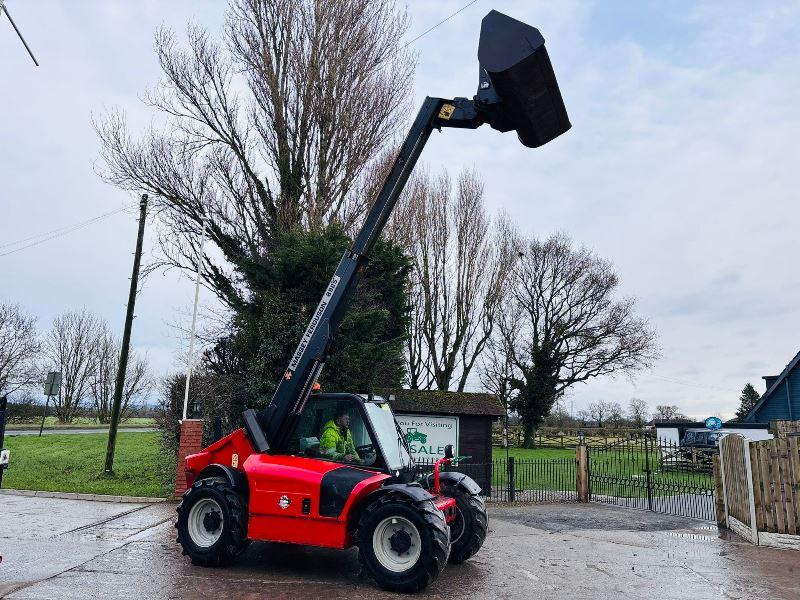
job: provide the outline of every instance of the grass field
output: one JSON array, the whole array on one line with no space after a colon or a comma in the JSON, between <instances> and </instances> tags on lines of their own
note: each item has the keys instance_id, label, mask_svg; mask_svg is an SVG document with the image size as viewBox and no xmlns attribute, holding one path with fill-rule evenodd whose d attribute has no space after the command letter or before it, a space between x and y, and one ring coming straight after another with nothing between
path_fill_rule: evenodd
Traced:
<instances>
[{"instance_id":1,"label":"grass field","mask_svg":"<svg viewBox=\"0 0 800 600\"><path fill-rule=\"evenodd\" d=\"M72 423L62 423L58 422L55 416L48 416L45 420L44 429L68 429L72 428L81 429L90 429L92 428L105 429L109 428L107 424L101 424L97 423L96 419L84 417L76 417ZM119 428L134 427L150 427L154 426L154 418L131 418L120 422ZM20 430L37 429L41 426L41 419L37 419L33 421L22 423L11 423L6 425L6 431Z\"/></svg>"},{"instance_id":2,"label":"grass field","mask_svg":"<svg viewBox=\"0 0 800 600\"><path fill-rule=\"evenodd\" d=\"M702 490L713 487L711 474L706 473L688 472L661 469L659 452L652 452L646 457L644 452L617 452L613 450L590 450L590 466L594 492L611 495L633 497L647 497L646 468L649 461L654 496L664 496L686 493L687 488L692 487ZM509 448L507 455L515 459L516 489L562 490L574 486L576 449L539 448L533 449ZM498 461L492 471L492 484L502 487L507 485L506 449L499 447L493 447L493 460ZM463 470L469 474L470 466L464 465Z\"/></svg>"},{"instance_id":3,"label":"grass field","mask_svg":"<svg viewBox=\"0 0 800 600\"><path fill-rule=\"evenodd\" d=\"M517 459L549 459L576 458L576 449L541 448L531 449L517 448L508 448L508 455ZM499 447L493 447L493 459L506 459L506 449Z\"/></svg>"},{"instance_id":4,"label":"grass field","mask_svg":"<svg viewBox=\"0 0 800 600\"><path fill-rule=\"evenodd\" d=\"M132 433L120 432L117 439L113 475L108 476L103 473L108 436L103 433L36 436L18 436L6 438L5 445L11 452L10 464L3 477L3 488L137 496L166 497L170 491L164 485L165 462L159 444L159 433Z\"/></svg>"}]
</instances>

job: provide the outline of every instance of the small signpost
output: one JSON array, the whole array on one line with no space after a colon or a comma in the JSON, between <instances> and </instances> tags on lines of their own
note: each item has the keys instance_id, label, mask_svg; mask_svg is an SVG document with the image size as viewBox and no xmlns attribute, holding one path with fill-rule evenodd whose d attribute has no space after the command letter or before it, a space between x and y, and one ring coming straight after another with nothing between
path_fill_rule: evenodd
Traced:
<instances>
[{"instance_id":1,"label":"small signpost","mask_svg":"<svg viewBox=\"0 0 800 600\"><path fill-rule=\"evenodd\" d=\"M62 378L61 372L49 372L44 385L44 394L47 398L40 427L39 437L41 437L47 413L48 404L51 397L58 396L60 393Z\"/></svg>"}]
</instances>

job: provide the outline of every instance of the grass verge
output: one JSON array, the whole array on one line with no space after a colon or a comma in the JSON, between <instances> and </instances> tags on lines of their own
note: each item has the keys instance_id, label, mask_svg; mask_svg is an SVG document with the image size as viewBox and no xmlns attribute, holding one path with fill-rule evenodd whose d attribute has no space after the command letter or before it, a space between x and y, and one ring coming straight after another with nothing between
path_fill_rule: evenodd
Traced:
<instances>
[{"instance_id":1,"label":"grass verge","mask_svg":"<svg viewBox=\"0 0 800 600\"><path fill-rule=\"evenodd\" d=\"M100 424L93 418L78 417L74 419L72 423L61 423L53 416L48 416L45 420L44 429L99 429L108 430L109 424ZM150 427L155 427L155 419L144 417L134 417L120 422L119 429L129 428ZM22 423L9 423L5 426L7 431L22 430L38 430L41 424L41 419Z\"/></svg>"},{"instance_id":2,"label":"grass verge","mask_svg":"<svg viewBox=\"0 0 800 600\"><path fill-rule=\"evenodd\" d=\"M77 434L6 437L5 446L11 453L10 464L3 477L3 488L135 496L166 497L170 491L164 484L165 460L161 451L158 433L132 433L120 432L117 437L113 475L103 473L108 436L104 433L92 434Z\"/></svg>"}]
</instances>

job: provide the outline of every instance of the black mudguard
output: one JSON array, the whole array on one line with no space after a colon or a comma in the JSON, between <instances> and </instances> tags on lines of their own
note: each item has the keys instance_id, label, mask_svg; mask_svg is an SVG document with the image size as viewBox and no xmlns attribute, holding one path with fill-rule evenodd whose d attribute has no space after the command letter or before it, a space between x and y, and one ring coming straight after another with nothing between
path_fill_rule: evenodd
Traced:
<instances>
[{"instance_id":1,"label":"black mudguard","mask_svg":"<svg viewBox=\"0 0 800 600\"><path fill-rule=\"evenodd\" d=\"M434 499L434 495L419 484L409 483L386 483L377 489L371 492L361 499L358 504L348 517L352 527L355 527L359 521L362 512L365 507L385 496L395 494L404 496L416 503Z\"/></svg>"},{"instance_id":2,"label":"black mudguard","mask_svg":"<svg viewBox=\"0 0 800 600\"><path fill-rule=\"evenodd\" d=\"M197 481L211 477L225 477L232 487L246 498L249 494L249 488L245 474L235 468L225 465L215 463L207 466L201 471L195 479Z\"/></svg>"},{"instance_id":3,"label":"black mudguard","mask_svg":"<svg viewBox=\"0 0 800 600\"><path fill-rule=\"evenodd\" d=\"M449 485L455 487L459 487L471 495L477 495L481 493L481 487L470 477L462 473L450 471L440 472L440 483ZM431 473L427 479L428 488L432 490L434 482L434 477Z\"/></svg>"}]
</instances>

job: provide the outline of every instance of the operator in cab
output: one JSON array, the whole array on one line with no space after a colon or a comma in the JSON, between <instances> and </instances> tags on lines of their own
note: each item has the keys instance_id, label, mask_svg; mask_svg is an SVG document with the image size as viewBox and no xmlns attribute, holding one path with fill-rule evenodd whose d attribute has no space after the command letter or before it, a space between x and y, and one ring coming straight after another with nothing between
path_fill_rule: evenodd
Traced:
<instances>
[{"instance_id":1,"label":"operator in cab","mask_svg":"<svg viewBox=\"0 0 800 600\"><path fill-rule=\"evenodd\" d=\"M334 419L329 420L323 427L320 437L320 453L322 457L338 461L358 464L362 462L356 450L350 429L350 415L345 404L337 406Z\"/></svg>"}]
</instances>

